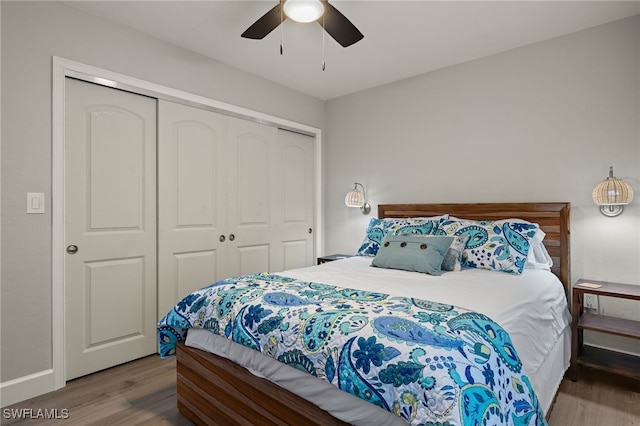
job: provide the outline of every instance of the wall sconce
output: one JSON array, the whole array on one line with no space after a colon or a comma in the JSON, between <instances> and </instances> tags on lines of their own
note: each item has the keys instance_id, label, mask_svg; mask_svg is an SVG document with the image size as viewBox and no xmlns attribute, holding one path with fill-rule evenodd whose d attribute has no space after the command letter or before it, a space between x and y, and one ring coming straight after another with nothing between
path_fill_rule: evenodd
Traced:
<instances>
[{"instance_id":1,"label":"wall sconce","mask_svg":"<svg viewBox=\"0 0 640 426\"><path fill-rule=\"evenodd\" d=\"M593 191L592 195L594 203L600 206L601 213L609 217L613 217L622 213L623 209L623 205L629 204L633 199L633 190L629 184L620 179L613 177L613 168L611 165L608 178L597 184Z\"/></svg>"},{"instance_id":2,"label":"wall sconce","mask_svg":"<svg viewBox=\"0 0 640 426\"><path fill-rule=\"evenodd\" d=\"M348 207L356 207L360 208L361 212L365 215L369 214L371 210L371 206L366 202L365 191L365 187L361 184L356 182L354 185L354 189L346 194L345 199L345 205ZM363 190L359 191L358 186Z\"/></svg>"}]
</instances>

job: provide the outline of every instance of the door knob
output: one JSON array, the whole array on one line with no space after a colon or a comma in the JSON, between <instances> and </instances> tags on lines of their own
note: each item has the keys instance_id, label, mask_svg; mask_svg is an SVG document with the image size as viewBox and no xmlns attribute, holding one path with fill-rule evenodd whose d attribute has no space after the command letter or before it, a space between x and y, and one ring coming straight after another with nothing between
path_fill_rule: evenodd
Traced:
<instances>
[{"instance_id":1,"label":"door knob","mask_svg":"<svg viewBox=\"0 0 640 426\"><path fill-rule=\"evenodd\" d=\"M68 254L72 254L72 255L77 253L78 251L78 247L75 245L71 245L67 246L66 250Z\"/></svg>"},{"instance_id":2,"label":"door knob","mask_svg":"<svg viewBox=\"0 0 640 426\"><path fill-rule=\"evenodd\" d=\"M226 238L224 235L220 235L219 237L219 241L222 242L223 242L227 239Z\"/></svg>"},{"instance_id":3,"label":"door knob","mask_svg":"<svg viewBox=\"0 0 640 426\"><path fill-rule=\"evenodd\" d=\"M309 227L308 232L310 234L313 232L311 227L310 229Z\"/></svg>"},{"instance_id":4,"label":"door knob","mask_svg":"<svg viewBox=\"0 0 640 426\"><path fill-rule=\"evenodd\" d=\"M229 236L229 240L232 241L236 240L235 239L235 235L234 234L230 234Z\"/></svg>"}]
</instances>

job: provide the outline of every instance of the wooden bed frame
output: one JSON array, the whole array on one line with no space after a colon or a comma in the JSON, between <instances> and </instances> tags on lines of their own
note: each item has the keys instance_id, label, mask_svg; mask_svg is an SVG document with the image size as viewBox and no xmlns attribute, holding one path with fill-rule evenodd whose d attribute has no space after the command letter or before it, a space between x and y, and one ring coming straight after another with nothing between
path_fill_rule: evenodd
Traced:
<instances>
[{"instance_id":1,"label":"wooden bed frame","mask_svg":"<svg viewBox=\"0 0 640 426\"><path fill-rule=\"evenodd\" d=\"M257 377L244 368L226 359L204 351L188 347L181 342L177 349L177 404L181 413L196 424L217 425L342 425L347 425L313 404L265 379ZM568 296L570 288L570 242L569 233L570 203L485 203L463 204L382 204L378 206L378 218L434 216L447 213L460 218L479 220L492 220L512 218L521 218L538 224L546 234L544 243L554 262L552 272L560 278Z\"/></svg>"}]
</instances>

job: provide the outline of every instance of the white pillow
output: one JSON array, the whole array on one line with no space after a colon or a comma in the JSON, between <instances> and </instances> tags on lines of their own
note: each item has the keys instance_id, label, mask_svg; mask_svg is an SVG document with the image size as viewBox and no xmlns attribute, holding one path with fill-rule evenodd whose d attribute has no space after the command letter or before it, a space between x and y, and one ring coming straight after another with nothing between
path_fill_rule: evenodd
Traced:
<instances>
[{"instance_id":1,"label":"white pillow","mask_svg":"<svg viewBox=\"0 0 640 426\"><path fill-rule=\"evenodd\" d=\"M553 262L546 248L542 242L546 234L539 228L532 240L530 248L525 265L524 269L537 269L550 271L553 264Z\"/></svg>"}]
</instances>

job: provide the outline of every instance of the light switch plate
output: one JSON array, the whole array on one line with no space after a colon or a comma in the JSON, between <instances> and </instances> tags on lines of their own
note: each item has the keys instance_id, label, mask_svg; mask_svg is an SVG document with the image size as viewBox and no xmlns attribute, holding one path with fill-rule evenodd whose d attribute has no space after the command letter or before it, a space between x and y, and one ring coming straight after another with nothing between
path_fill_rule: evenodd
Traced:
<instances>
[{"instance_id":1,"label":"light switch plate","mask_svg":"<svg viewBox=\"0 0 640 426\"><path fill-rule=\"evenodd\" d=\"M45 202L44 197L44 193L37 193L27 192L27 214L45 214L45 208L44 204Z\"/></svg>"}]
</instances>

